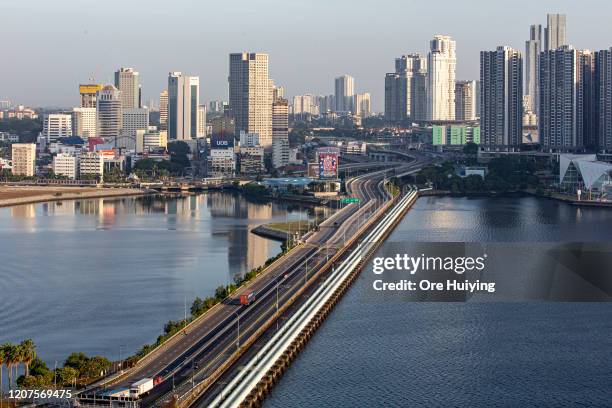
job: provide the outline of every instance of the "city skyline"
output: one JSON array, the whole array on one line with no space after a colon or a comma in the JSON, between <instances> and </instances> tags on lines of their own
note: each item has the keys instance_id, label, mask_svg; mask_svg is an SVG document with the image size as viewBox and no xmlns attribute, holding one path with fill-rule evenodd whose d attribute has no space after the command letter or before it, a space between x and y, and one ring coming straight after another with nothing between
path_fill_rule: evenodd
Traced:
<instances>
[{"instance_id":1,"label":"city skyline","mask_svg":"<svg viewBox=\"0 0 612 408\"><path fill-rule=\"evenodd\" d=\"M389 72L388 63L399 55L414 53L426 54L428 41L436 34L452 36L457 44L457 80L478 79L479 51L505 44L522 51L531 24L546 24L546 13L567 13L567 42L577 48L608 49L612 31L605 23L605 11L612 7L600 1L589 2L594 7L581 7L570 2L541 2L536 6L523 1L511 8L479 2L480 7L471 9L470 16L481 30L467 29L464 23L454 16L466 7L446 1L438 2L448 12L424 23L413 17L408 24L400 15L426 16L429 10L423 5L384 1L382 7L390 11L385 25L369 21L365 29L352 33L356 24L346 25L350 33L332 26L328 11L335 11L343 1L328 5L324 14L302 4L287 5L274 1L261 2L257 5L244 3L232 6L216 4L210 7L222 15L232 15L241 24L223 25L205 14L194 12L187 20L199 18L202 24L184 24L173 26L177 38L188 38L184 45L169 46L173 37L159 31L151 22L174 17L180 8L169 10L154 1L144 11L132 4L120 15L112 15L112 1L104 5L92 4L79 19L68 7L73 1L61 0L50 7L44 3L26 8L16 1L3 2L0 13L9 17L0 29L6 37L18 32L16 46L6 50L8 64L3 69L6 73L0 81L0 98L27 105L68 107L78 105L78 83L87 83L91 75L100 83L113 84L113 72L123 66L129 66L140 72L144 104L157 97L164 88L167 72L178 70L201 77L202 101L227 99L228 54L247 50L267 53L270 57L270 78L286 88L288 96L310 93L327 95L333 93L334 78L346 73L354 77L356 92L371 92L373 110L381 112L384 104L384 83L381 73ZM296 25L307 24L311 18L323 19L324 29L316 34L335 41L305 41L303 30L295 30ZM353 5L344 12L352 23L365 19L372 5ZM77 49L81 57L68 65L52 60L57 53ZM247 21L250 12L257 6L270 10L259 25ZM100 21L107 21L111 15L118 29L111 33L101 29ZM35 28L27 33L20 33L18 22L27 17ZM312 54L326 60L322 69L311 63ZM203 45L195 56L191 47L198 42ZM132 19L132 25L121 24L127 13ZM502 19L514 23L501 26L494 21ZM134 41L121 41L128 34ZM206 11L203 6L194 5L194 9ZM242 26L240 33L230 27ZM46 70L38 70L42 60ZM39 41L42 33L46 41ZM29 87L22 86L27 79ZM122 45L130 43L138 47Z\"/></svg>"}]
</instances>

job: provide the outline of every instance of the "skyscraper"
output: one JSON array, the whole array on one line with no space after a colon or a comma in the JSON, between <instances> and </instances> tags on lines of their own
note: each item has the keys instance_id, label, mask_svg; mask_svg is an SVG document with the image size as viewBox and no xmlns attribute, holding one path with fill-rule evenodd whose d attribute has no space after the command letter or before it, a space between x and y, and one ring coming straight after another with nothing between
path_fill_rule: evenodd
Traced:
<instances>
[{"instance_id":1,"label":"skyscraper","mask_svg":"<svg viewBox=\"0 0 612 408\"><path fill-rule=\"evenodd\" d=\"M490 148L499 147L509 147L521 145L522 139L522 57L520 52L506 46L500 46L494 51L481 51L480 56L481 112L480 122L481 126L481 142Z\"/></svg>"},{"instance_id":2,"label":"skyscraper","mask_svg":"<svg viewBox=\"0 0 612 408\"><path fill-rule=\"evenodd\" d=\"M566 14L547 14L547 26L545 30L544 40L545 42L544 47L544 51L555 50L564 45L566 45Z\"/></svg>"},{"instance_id":3,"label":"skyscraper","mask_svg":"<svg viewBox=\"0 0 612 408\"><path fill-rule=\"evenodd\" d=\"M122 111L122 131L121 138L117 138L116 146L132 150L136 150L136 142L137 132L140 130L147 131L149 126L149 110L145 108L124 108Z\"/></svg>"},{"instance_id":4,"label":"skyscraper","mask_svg":"<svg viewBox=\"0 0 612 408\"><path fill-rule=\"evenodd\" d=\"M353 100L354 114L358 115L362 118L366 118L371 116L371 98L370 93L365 93L355 94Z\"/></svg>"},{"instance_id":5,"label":"skyscraper","mask_svg":"<svg viewBox=\"0 0 612 408\"><path fill-rule=\"evenodd\" d=\"M430 51L428 55L427 97L427 120L437 121L454 120L455 116L455 88L456 56L455 52L456 44L449 36L436 35L430 43Z\"/></svg>"},{"instance_id":6,"label":"skyscraper","mask_svg":"<svg viewBox=\"0 0 612 408\"><path fill-rule=\"evenodd\" d=\"M568 45L564 45L557 49L543 52L540 57L540 105L539 132L542 145L549 150L571 150L575 148L581 148L586 140L592 137L589 126L585 126L591 116L591 108L589 102L589 84L591 76L590 72L592 68L592 53L588 51L579 51Z\"/></svg>"},{"instance_id":7,"label":"skyscraper","mask_svg":"<svg viewBox=\"0 0 612 408\"><path fill-rule=\"evenodd\" d=\"M336 112L346 112L353 111L354 82L354 78L351 76L346 74L339 77L335 78L335 92Z\"/></svg>"},{"instance_id":8,"label":"skyscraper","mask_svg":"<svg viewBox=\"0 0 612 408\"><path fill-rule=\"evenodd\" d=\"M80 102L80 107L85 108L96 108L96 93L102 89L102 85L96 84L79 84Z\"/></svg>"},{"instance_id":9,"label":"skyscraper","mask_svg":"<svg viewBox=\"0 0 612 408\"><path fill-rule=\"evenodd\" d=\"M530 37L528 41L526 41L525 56L525 80L524 91L527 102L528 110L537 114L538 88L539 90L538 72L539 74L538 65L539 57L542 46L542 25L531 25L530 30Z\"/></svg>"},{"instance_id":10,"label":"skyscraper","mask_svg":"<svg viewBox=\"0 0 612 408\"><path fill-rule=\"evenodd\" d=\"M122 127L122 108L121 93L118 89L111 85L107 85L100 90L97 94L97 118L98 124L97 128L98 136L104 138L110 142L116 143L116 140L120 135Z\"/></svg>"},{"instance_id":11,"label":"skyscraper","mask_svg":"<svg viewBox=\"0 0 612 408\"><path fill-rule=\"evenodd\" d=\"M272 110L272 130L273 134L272 151L272 163L274 168L278 168L286 166L289 160L288 120L288 101L284 99L280 98L273 103Z\"/></svg>"},{"instance_id":12,"label":"skyscraper","mask_svg":"<svg viewBox=\"0 0 612 408\"><path fill-rule=\"evenodd\" d=\"M160 93L159 112L160 130L167 130L168 108L168 92L169 91L165 90Z\"/></svg>"},{"instance_id":13,"label":"skyscraper","mask_svg":"<svg viewBox=\"0 0 612 408\"><path fill-rule=\"evenodd\" d=\"M593 87L594 91L593 99L594 103L597 108L595 113L597 126L597 142L595 143L597 148L608 152L612 151L612 48L606 50L602 50L595 53L595 63Z\"/></svg>"},{"instance_id":14,"label":"skyscraper","mask_svg":"<svg viewBox=\"0 0 612 408\"><path fill-rule=\"evenodd\" d=\"M457 81L455 88L455 120L462 121L472 121L476 120L476 81L470 80L466 81Z\"/></svg>"},{"instance_id":15,"label":"skyscraper","mask_svg":"<svg viewBox=\"0 0 612 408\"><path fill-rule=\"evenodd\" d=\"M168 78L168 116L167 123L169 140L188 140L197 138L197 133L199 105L199 77L183 75L181 72L170 72Z\"/></svg>"},{"instance_id":16,"label":"skyscraper","mask_svg":"<svg viewBox=\"0 0 612 408\"><path fill-rule=\"evenodd\" d=\"M140 88L139 73L132 68L121 68L115 72L114 86L121 92L122 109L141 108L141 99Z\"/></svg>"},{"instance_id":17,"label":"skyscraper","mask_svg":"<svg viewBox=\"0 0 612 408\"><path fill-rule=\"evenodd\" d=\"M235 131L237 136L242 131L249 133L259 133L261 145L269 152L272 148L272 88L268 73L269 58L267 54L242 52L230 54L229 95L230 111L235 120Z\"/></svg>"},{"instance_id":18,"label":"skyscraper","mask_svg":"<svg viewBox=\"0 0 612 408\"><path fill-rule=\"evenodd\" d=\"M386 74L385 81L385 118L390 121L399 121L409 118L413 120L426 120L427 100L426 88L427 76L427 59L419 54L408 54L395 59L395 72Z\"/></svg>"}]
</instances>

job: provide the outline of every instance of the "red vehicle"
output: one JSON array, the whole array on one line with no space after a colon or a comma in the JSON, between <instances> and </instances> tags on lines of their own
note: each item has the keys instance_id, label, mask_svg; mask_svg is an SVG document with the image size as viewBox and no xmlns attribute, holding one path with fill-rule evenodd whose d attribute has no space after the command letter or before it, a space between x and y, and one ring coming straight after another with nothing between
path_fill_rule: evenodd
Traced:
<instances>
[{"instance_id":1,"label":"red vehicle","mask_svg":"<svg viewBox=\"0 0 612 408\"><path fill-rule=\"evenodd\" d=\"M154 378L154 385L158 385L163 382L163 377L159 376L158 376Z\"/></svg>"},{"instance_id":2,"label":"red vehicle","mask_svg":"<svg viewBox=\"0 0 612 408\"><path fill-rule=\"evenodd\" d=\"M249 305L256 300L255 293L256 292L250 291L243 294L240 297L240 303L243 305Z\"/></svg>"}]
</instances>

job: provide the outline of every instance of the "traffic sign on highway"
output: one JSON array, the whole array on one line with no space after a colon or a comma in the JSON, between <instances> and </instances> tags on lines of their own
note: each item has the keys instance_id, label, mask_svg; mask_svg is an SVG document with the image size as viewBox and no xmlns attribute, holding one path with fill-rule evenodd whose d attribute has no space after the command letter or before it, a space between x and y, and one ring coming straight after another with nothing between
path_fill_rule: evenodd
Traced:
<instances>
[{"instance_id":1,"label":"traffic sign on highway","mask_svg":"<svg viewBox=\"0 0 612 408\"><path fill-rule=\"evenodd\" d=\"M343 204L356 203L360 202L360 199L355 197L349 197L341 199L341 203Z\"/></svg>"}]
</instances>

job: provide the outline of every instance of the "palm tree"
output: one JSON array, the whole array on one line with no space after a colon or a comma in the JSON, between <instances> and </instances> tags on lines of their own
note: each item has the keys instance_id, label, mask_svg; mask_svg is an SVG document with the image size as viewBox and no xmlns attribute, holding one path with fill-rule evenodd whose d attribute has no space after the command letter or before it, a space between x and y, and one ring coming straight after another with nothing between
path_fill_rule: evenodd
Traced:
<instances>
[{"instance_id":1,"label":"palm tree","mask_svg":"<svg viewBox=\"0 0 612 408\"><path fill-rule=\"evenodd\" d=\"M5 354L4 350L4 346L0 346L0 400L2 400L3 390L3 380L2 376L3 372L4 360Z\"/></svg>"},{"instance_id":2,"label":"palm tree","mask_svg":"<svg viewBox=\"0 0 612 408\"><path fill-rule=\"evenodd\" d=\"M13 374L12 367L13 367L16 355L16 347L9 343L5 343L2 347L4 352L5 358L5 364L7 368L9 387L11 389L13 381Z\"/></svg>"},{"instance_id":3,"label":"palm tree","mask_svg":"<svg viewBox=\"0 0 612 408\"><path fill-rule=\"evenodd\" d=\"M31 363L36 357L36 347L32 339L26 339L20 344L22 361L25 367L25 376L27 377L29 374L29 367Z\"/></svg>"}]
</instances>

